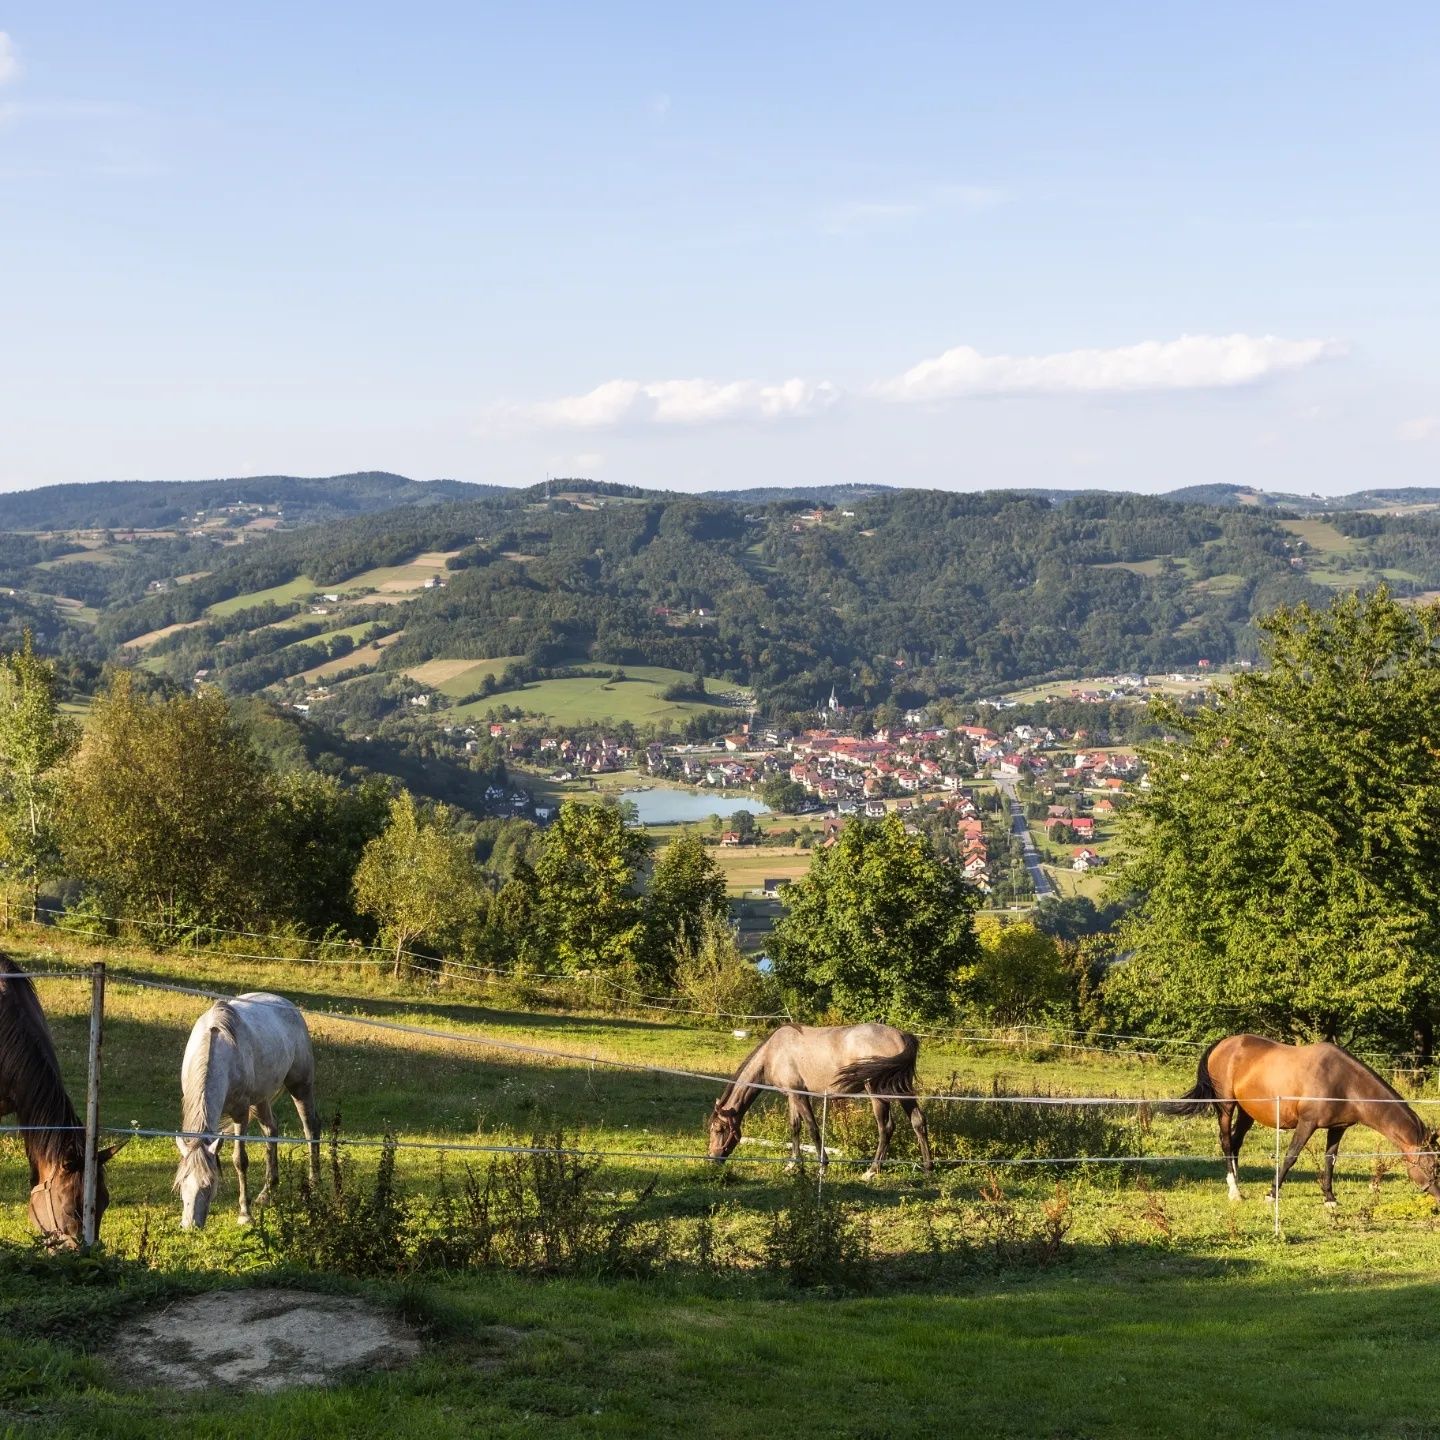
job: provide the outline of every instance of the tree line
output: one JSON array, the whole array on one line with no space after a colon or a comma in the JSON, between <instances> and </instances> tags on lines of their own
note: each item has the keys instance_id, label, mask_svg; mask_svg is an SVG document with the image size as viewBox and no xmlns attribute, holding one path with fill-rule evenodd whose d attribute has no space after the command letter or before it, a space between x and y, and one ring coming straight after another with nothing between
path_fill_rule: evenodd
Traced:
<instances>
[{"instance_id":1,"label":"tree line","mask_svg":"<svg viewBox=\"0 0 1440 1440\"><path fill-rule=\"evenodd\" d=\"M1207 1037L1249 1028L1283 1038L1335 1040L1431 1052L1440 994L1440 605L1403 605L1383 590L1275 612L1262 624L1264 663L1200 706L1153 702L1160 739L1143 747L1149 779L1122 815L1115 907L1051 901L1020 922L980 916L942 829L857 818L813 852L808 872L787 888L762 971L738 950L722 873L696 830L683 833L657 856L616 805L565 803L551 826L472 818L376 778L352 785L305 768L273 765L258 739L265 727L214 689L168 696L148 692L129 670L110 675L83 729L60 705L57 667L24 642L0 665L0 864L12 889L33 900L41 891L83 914L125 916L177 930L197 923L266 930L288 925L382 944L397 966L452 958L506 975L592 977L614 996L679 995L716 1010L785 1010L798 1018L929 1023L970 1016L1001 1024L1050 1020L1090 1031Z\"/></svg>"}]
</instances>

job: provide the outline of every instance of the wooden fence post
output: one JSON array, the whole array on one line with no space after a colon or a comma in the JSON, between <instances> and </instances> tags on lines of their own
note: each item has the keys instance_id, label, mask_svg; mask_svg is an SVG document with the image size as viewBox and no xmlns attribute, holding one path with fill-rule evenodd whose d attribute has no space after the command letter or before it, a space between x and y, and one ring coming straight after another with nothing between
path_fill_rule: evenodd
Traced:
<instances>
[{"instance_id":1,"label":"wooden fence post","mask_svg":"<svg viewBox=\"0 0 1440 1440\"><path fill-rule=\"evenodd\" d=\"M105 983L105 962L94 962L91 971L91 1005L86 1099L82 1231L84 1244L88 1247L96 1244L98 1228L96 1209L99 1164L98 1157L100 1130L100 1079Z\"/></svg>"}]
</instances>

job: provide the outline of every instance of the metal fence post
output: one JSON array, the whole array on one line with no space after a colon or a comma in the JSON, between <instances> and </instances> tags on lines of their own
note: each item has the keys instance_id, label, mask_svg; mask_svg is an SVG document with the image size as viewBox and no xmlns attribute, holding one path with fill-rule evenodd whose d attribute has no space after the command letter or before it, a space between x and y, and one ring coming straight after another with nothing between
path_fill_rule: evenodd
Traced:
<instances>
[{"instance_id":1,"label":"metal fence post","mask_svg":"<svg viewBox=\"0 0 1440 1440\"><path fill-rule=\"evenodd\" d=\"M105 983L105 962L95 962L91 968L91 1003L86 1100L82 1230L84 1244L88 1247L96 1244L98 1227L96 1208L98 1177L100 1079Z\"/></svg>"},{"instance_id":2,"label":"metal fence post","mask_svg":"<svg viewBox=\"0 0 1440 1440\"><path fill-rule=\"evenodd\" d=\"M820 1138L819 1153L817 1157L817 1199L823 1194L823 1188L826 1166L826 1146L829 1096L827 1091L822 1096L822 1109L820 1127Z\"/></svg>"},{"instance_id":3,"label":"metal fence post","mask_svg":"<svg viewBox=\"0 0 1440 1440\"><path fill-rule=\"evenodd\" d=\"M1281 1145L1281 1098L1278 1094L1275 1100L1275 1142L1273 1204L1273 1235L1278 1240L1281 1235L1280 1206L1282 1150Z\"/></svg>"}]
</instances>

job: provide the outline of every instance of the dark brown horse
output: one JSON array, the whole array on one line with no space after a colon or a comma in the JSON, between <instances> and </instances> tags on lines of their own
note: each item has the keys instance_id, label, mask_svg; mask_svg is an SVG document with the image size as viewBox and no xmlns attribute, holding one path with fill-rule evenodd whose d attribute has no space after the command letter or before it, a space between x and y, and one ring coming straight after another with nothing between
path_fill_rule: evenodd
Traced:
<instances>
[{"instance_id":1,"label":"dark brown horse","mask_svg":"<svg viewBox=\"0 0 1440 1440\"><path fill-rule=\"evenodd\" d=\"M1377 1132L1397 1147L1414 1182L1440 1201L1436 1161L1436 1135L1382 1077L1340 1046L1328 1043L1288 1045L1245 1033L1217 1041L1200 1058L1196 1085L1168 1109L1171 1113L1196 1115L1214 1111L1218 1121L1221 1148L1227 1163L1227 1181L1231 1200L1239 1200L1238 1159L1241 1144L1253 1123L1274 1127L1278 1128L1295 1132L1269 1194L1271 1199L1317 1128L1326 1130L1327 1146L1319 1178L1325 1205L1334 1207L1333 1172L1340 1141L1350 1126L1363 1125Z\"/></svg>"},{"instance_id":2,"label":"dark brown horse","mask_svg":"<svg viewBox=\"0 0 1440 1440\"><path fill-rule=\"evenodd\" d=\"M13 1113L25 1129L22 1136L30 1168L29 1218L50 1244L80 1244L83 1233L84 1130L63 1084L53 1043L32 983L7 956L0 954L0 1120ZM108 1201L103 1166L126 1141L99 1152L100 1167L96 1190L96 1227Z\"/></svg>"},{"instance_id":3,"label":"dark brown horse","mask_svg":"<svg viewBox=\"0 0 1440 1440\"><path fill-rule=\"evenodd\" d=\"M933 1168L924 1116L916 1099L915 1071L919 1042L915 1036L888 1025L869 1023L848 1026L818 1027L789 1024L781 1026L751 1052L712 1109L708 1155L719 1162L729 1156L740 1141L743 1116L769 1087L784 1090L789 1104L792 1164L799 1164L801 1126L807 1123L822 1167L827 1162L811 1096L851 1097L869 1094L878 1129L877 1152L864 1178L873 1178L884 1163L894 1127L890 1101L895 1098L912 1123L926 1173Z\"/></svg>"}]
</instances>

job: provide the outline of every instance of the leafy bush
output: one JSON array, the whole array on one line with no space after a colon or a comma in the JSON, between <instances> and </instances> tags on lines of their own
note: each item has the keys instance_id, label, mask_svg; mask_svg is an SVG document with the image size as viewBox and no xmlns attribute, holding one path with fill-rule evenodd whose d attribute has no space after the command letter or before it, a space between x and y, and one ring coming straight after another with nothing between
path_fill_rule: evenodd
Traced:
<instances>
[{"instance_id":1,"label":"leafy bush","mask_svg":"<svg viewBox=\"0 0 1440 1440\"><path fill-rule=\"evenodd\" d=\"M788 1205L774 1214L764 1243L765 1266L798 1288L826 1287L859 1288L869 1284L872 1277L870 1228L867 1217L839 1201L834 1194L798 1175L792 1182Z\"/></svg>"},{"instance_id":2,"label":"leafy bush","mask_svg":"<svg viewBox=\"0 0 1440 1440\"><path fill-rule=\"evenodd\" d=\"M775 1011L778 1003L772 985L741 952L727 918L707 913L695 935L682 931L675 948L675 985L678 992L696 1010L711 1014L750 1015Z\"/></svg>"},{"instance_id":3,"label":"leafy bush","mask_svg":"<svg viewBox=\"0 0 1440 1440\"><path fill-rule=\"evenodd\" d=\"M373 1175L362 1181L352 1156L341 1154L338 1119L331 1134L328 1172L317 1186L290 1168L257 1226L261 1245L274 1257L307 1268L351 1275L402 1275L440 1270L499 1268L537 1274L642 1275L671 1257L672 1239L667 1222L642 1220L640 1213L654 1186L645 1187L628 1205L618 1205L597 1183L600 1160L579 1154L562 1133L534 1136L528 1149L494 1158L483 1171L464 1166L457 1185L441 1164L435 1196L431 1200L401 1195L395 1180L395 1138L387 1136Z\"/></svg>"}]
</instances>

